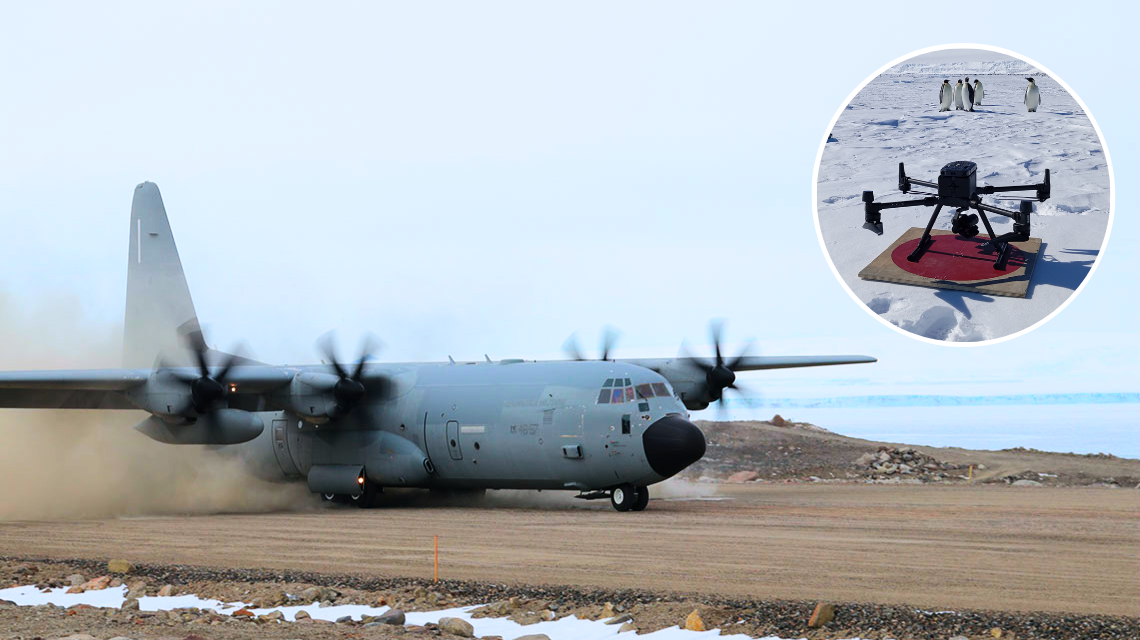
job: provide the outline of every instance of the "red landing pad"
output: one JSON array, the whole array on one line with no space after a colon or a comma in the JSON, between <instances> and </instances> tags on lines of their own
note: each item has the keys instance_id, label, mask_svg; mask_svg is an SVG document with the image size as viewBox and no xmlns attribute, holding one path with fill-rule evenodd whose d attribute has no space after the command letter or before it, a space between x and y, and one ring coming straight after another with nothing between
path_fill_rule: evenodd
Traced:
<instances>
[{"instance_id":1,"label":"red landing pad","mask_svg":"<svg viewBox=\"0 0 1140 640\"><path fill-rule=\"evenodd\" d=\"M1010 258L1004 270L994 269L996 254L982 246L988 239L987 235L965 240L946 230L931 231L933 242L917 263L906 260L919 242L924 229L915 227L908 229L876 258L857 274L862 279L1010 297L1027 297L1032 271L1041 247L1040 238L1031 238L1027 241L1014 243Z\"/></svg>"},{"instance_id":2,"label":"red landing pad","mask_svg":"<svg viewBox=\"0 0 1140 640\"><path fill-rule=\"evenodd\" d=\"M910 262L907 258L919 244L921 237L901 243L892 251L891 258L895 265L907 272L921 277L959 282L967 282L992 279L997 276L1008 274L1026 266L1027 254L1014 246L1004 270L995 270L996 251L987 245L989 237L983 234L970 239L965 239L955 235L932 235L933 242L917 262Z\"/></svg>"}]
</instances>

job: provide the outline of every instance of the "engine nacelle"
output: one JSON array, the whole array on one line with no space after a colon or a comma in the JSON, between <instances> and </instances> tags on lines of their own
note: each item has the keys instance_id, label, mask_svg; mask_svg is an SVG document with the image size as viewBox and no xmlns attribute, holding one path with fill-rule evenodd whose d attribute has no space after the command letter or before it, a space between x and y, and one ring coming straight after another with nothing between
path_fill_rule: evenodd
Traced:
<instances>
[{"instance_id":1,"label":"engine nacelle","mask_svg":"<svg viewBox=\"0 0 1140 640\"><path fill-rule=\"evenodd\" d=\"M152 374L143 385L127 392L126 396L132 404L143 410L163 417L173 421L178 421L180 417L193 414L192 398L188 385L171 374L160 370Z\"/></svg>"},{"instance_id":2,"label":"engine nacelle","mask_svg":"<svg viewBox=\"0 0 1140 640\"><path fill-rule=\"evenodd\" d=\"M332 392L339 379L336 375L316 372L303 372L294 376L287 390L288 395L287 404L293 412L310 423L319 424L326 422L333 416L336 410L337 401Z\"/></svg>"},{"instance_id":3,"label":"engine nacelle","mask_svg":"<svg viewBox=\"0 0 1140 640\"><path fill-rule=\"evenodd\" d=\"M258 437L264 429L264 423L258 415L246 411L226 408L216 410L196 418L179 418L169 419L153 415L136 425L135 429L153 439L164 443L173 444L229 445L247 442Z\"/></svg>"}]
</instances>

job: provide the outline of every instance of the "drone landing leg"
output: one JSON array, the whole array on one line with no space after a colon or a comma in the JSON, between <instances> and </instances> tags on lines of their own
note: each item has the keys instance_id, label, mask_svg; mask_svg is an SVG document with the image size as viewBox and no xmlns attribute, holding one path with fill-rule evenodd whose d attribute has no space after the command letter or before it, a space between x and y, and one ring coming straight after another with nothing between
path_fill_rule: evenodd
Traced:
<instances>
[{"instance_id":1,"label":"drone landing leg","mask_svg":"<svg viewBox=\"0 0 1140 640\"><path fill-rule=\"evenodd\" d=\"M1000 237L995 234L985 213L980 207L975 207L989 235L990 239L989 244L997 250L997 257L993 268L1004 271L1011 253L1012 247L1008 242L1002 242Z\"/></svg>"},{"instance_id":2,"label":"drone landing leg","mask_svg":"<svg viewBox=\"0 0 1140 640\"><path fill-rule=\"evenodd\" d=\"M931 245L933 241L930 233L933 225L937 218L943 206L942 204L937 204L931 216L919 243L911 254L907 256L907 260L911 262L918 262L922 256Z\"/></svg>"}]
</instances>

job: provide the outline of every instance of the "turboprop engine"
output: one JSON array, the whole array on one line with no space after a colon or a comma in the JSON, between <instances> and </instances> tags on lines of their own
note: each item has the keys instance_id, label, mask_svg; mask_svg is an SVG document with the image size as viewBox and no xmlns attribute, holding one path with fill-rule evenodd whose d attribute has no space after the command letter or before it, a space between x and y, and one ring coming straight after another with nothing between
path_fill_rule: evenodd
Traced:
<instances>
[{"instance_id":1,"label":"turboprop engine","mask_svg":"<svg viewBox=\"0 0 1140 640\"><path fill-rule=\"evenodd\" d=\"M243 443L255 439L264 429L264 424L257 415L243 410L230 408L225 404L230 387L225 380L237 358L233 355L215 372L211 372L206 363L204 350L194 350L198 366L197 373L186 369L160 367L152 373L145 384L127 394L132 403L153 415L134 426L136 430L160 442L171 444L195 444L222 445Z\"/></svg>"},{"instance_id":2,"label":"turboprop engine","mask_svg":"<svg viewBox=\"0 0 1140 640\"><path fill-rule=\"evenodd\" d=\"M169 444L193 444L224 445L237 444L253 440L259 436L264 428L264 424L258 415L243 410L226 408L216 410L202 416L198 416L191 422L177 423L158 416L151 416L133 428L155 440Z\"/></svg>"}]
</instances>

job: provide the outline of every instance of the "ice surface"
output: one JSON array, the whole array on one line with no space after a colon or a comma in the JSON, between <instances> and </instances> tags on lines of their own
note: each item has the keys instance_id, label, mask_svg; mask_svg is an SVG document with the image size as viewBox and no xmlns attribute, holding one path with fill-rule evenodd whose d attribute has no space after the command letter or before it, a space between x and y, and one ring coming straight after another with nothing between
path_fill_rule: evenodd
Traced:
<instances>
[{"instance_id":1,"label":"ice surface","mask_svg":"<svg viewBox=\"0 0 1140 640\"><path fill-rule=\"evenodd\" d=\"M480 605L418 613L405 611L406 625L422 625L428 622L437 623L443 616L463 619L472 624L476 637L497 636L510 639L529 634L546 634L553 640L591 640L617 637L620 626L568 616L557 620L541 622L525 626L505 618L473 618L470 613ZM101 607L120 608L125 600L126 586L68 595L65 587L42 592L32 585L0 589L0 600L9 600L21 606L50 604L67 607L79 604ZM342 616L351 616L358 621L364 615L374 616L389 611L388 607L371 607L363 605L341 605L321 607L316 603L306 605L251 609L257 615L277 610L282 612L286 620L293 621L298 611L305 610L314 619L334 621ZM193 594L164 597L139 597L140 611L161 611L192 607L228 615L245 606L241 603L223 603L217 600L199 598ZM750 636L741 634L721 635L718 629L701 632L695 632L673 627L635 636L657 640L696 640L702 638L724 638L738 640L751 640ZM773 635L764 640L782 640ZM635 637L627 633L624 637Z\"/></svg>"},{"instance_id":2,"label":"ice surface","mask_svg":"<svg viewBox=\"0 0 1140 640\"><path fill-rule=\"evenodd\" d=\"M1026 81L1018 76L982 76L985 94L984 104L973 111L938 112L937 99L942 77L912 75L883 75L871 81L847 106L831 132L836 141L825 144L818 175L817 210L824 243L843 280L861 301L890 323L927 338L949 341L976 341L999 338L1037 323L1069 298L1085 278L1099 254L1109 219L1109 174L1100 139L1079 104L1056 82L1045 76L1037 77L1044 101L1037 113L1028 113L1022 102ZM933 208L919 207L883 211L884 233L881 237L863 228L862 190L873 190L878 201L906 199L897 189L898 162L905 162L908 176L934 181L941 167L953 160L969 160L978 163L978 184L1027 184L1042 181L1045 167L1051 171L1052 197L1046 203L1035 203L1031 236L1042 238L1042 250L1025 300L862 280L856 274L909 227L924 227ZM983 197L988 204L1016 210L1017 200L999 200L997 194ZM1011 230L1009 218L991 216L996 234ZM950 211L944 210L934 228L949 230Z\"/></svg>"}]
</instances>

